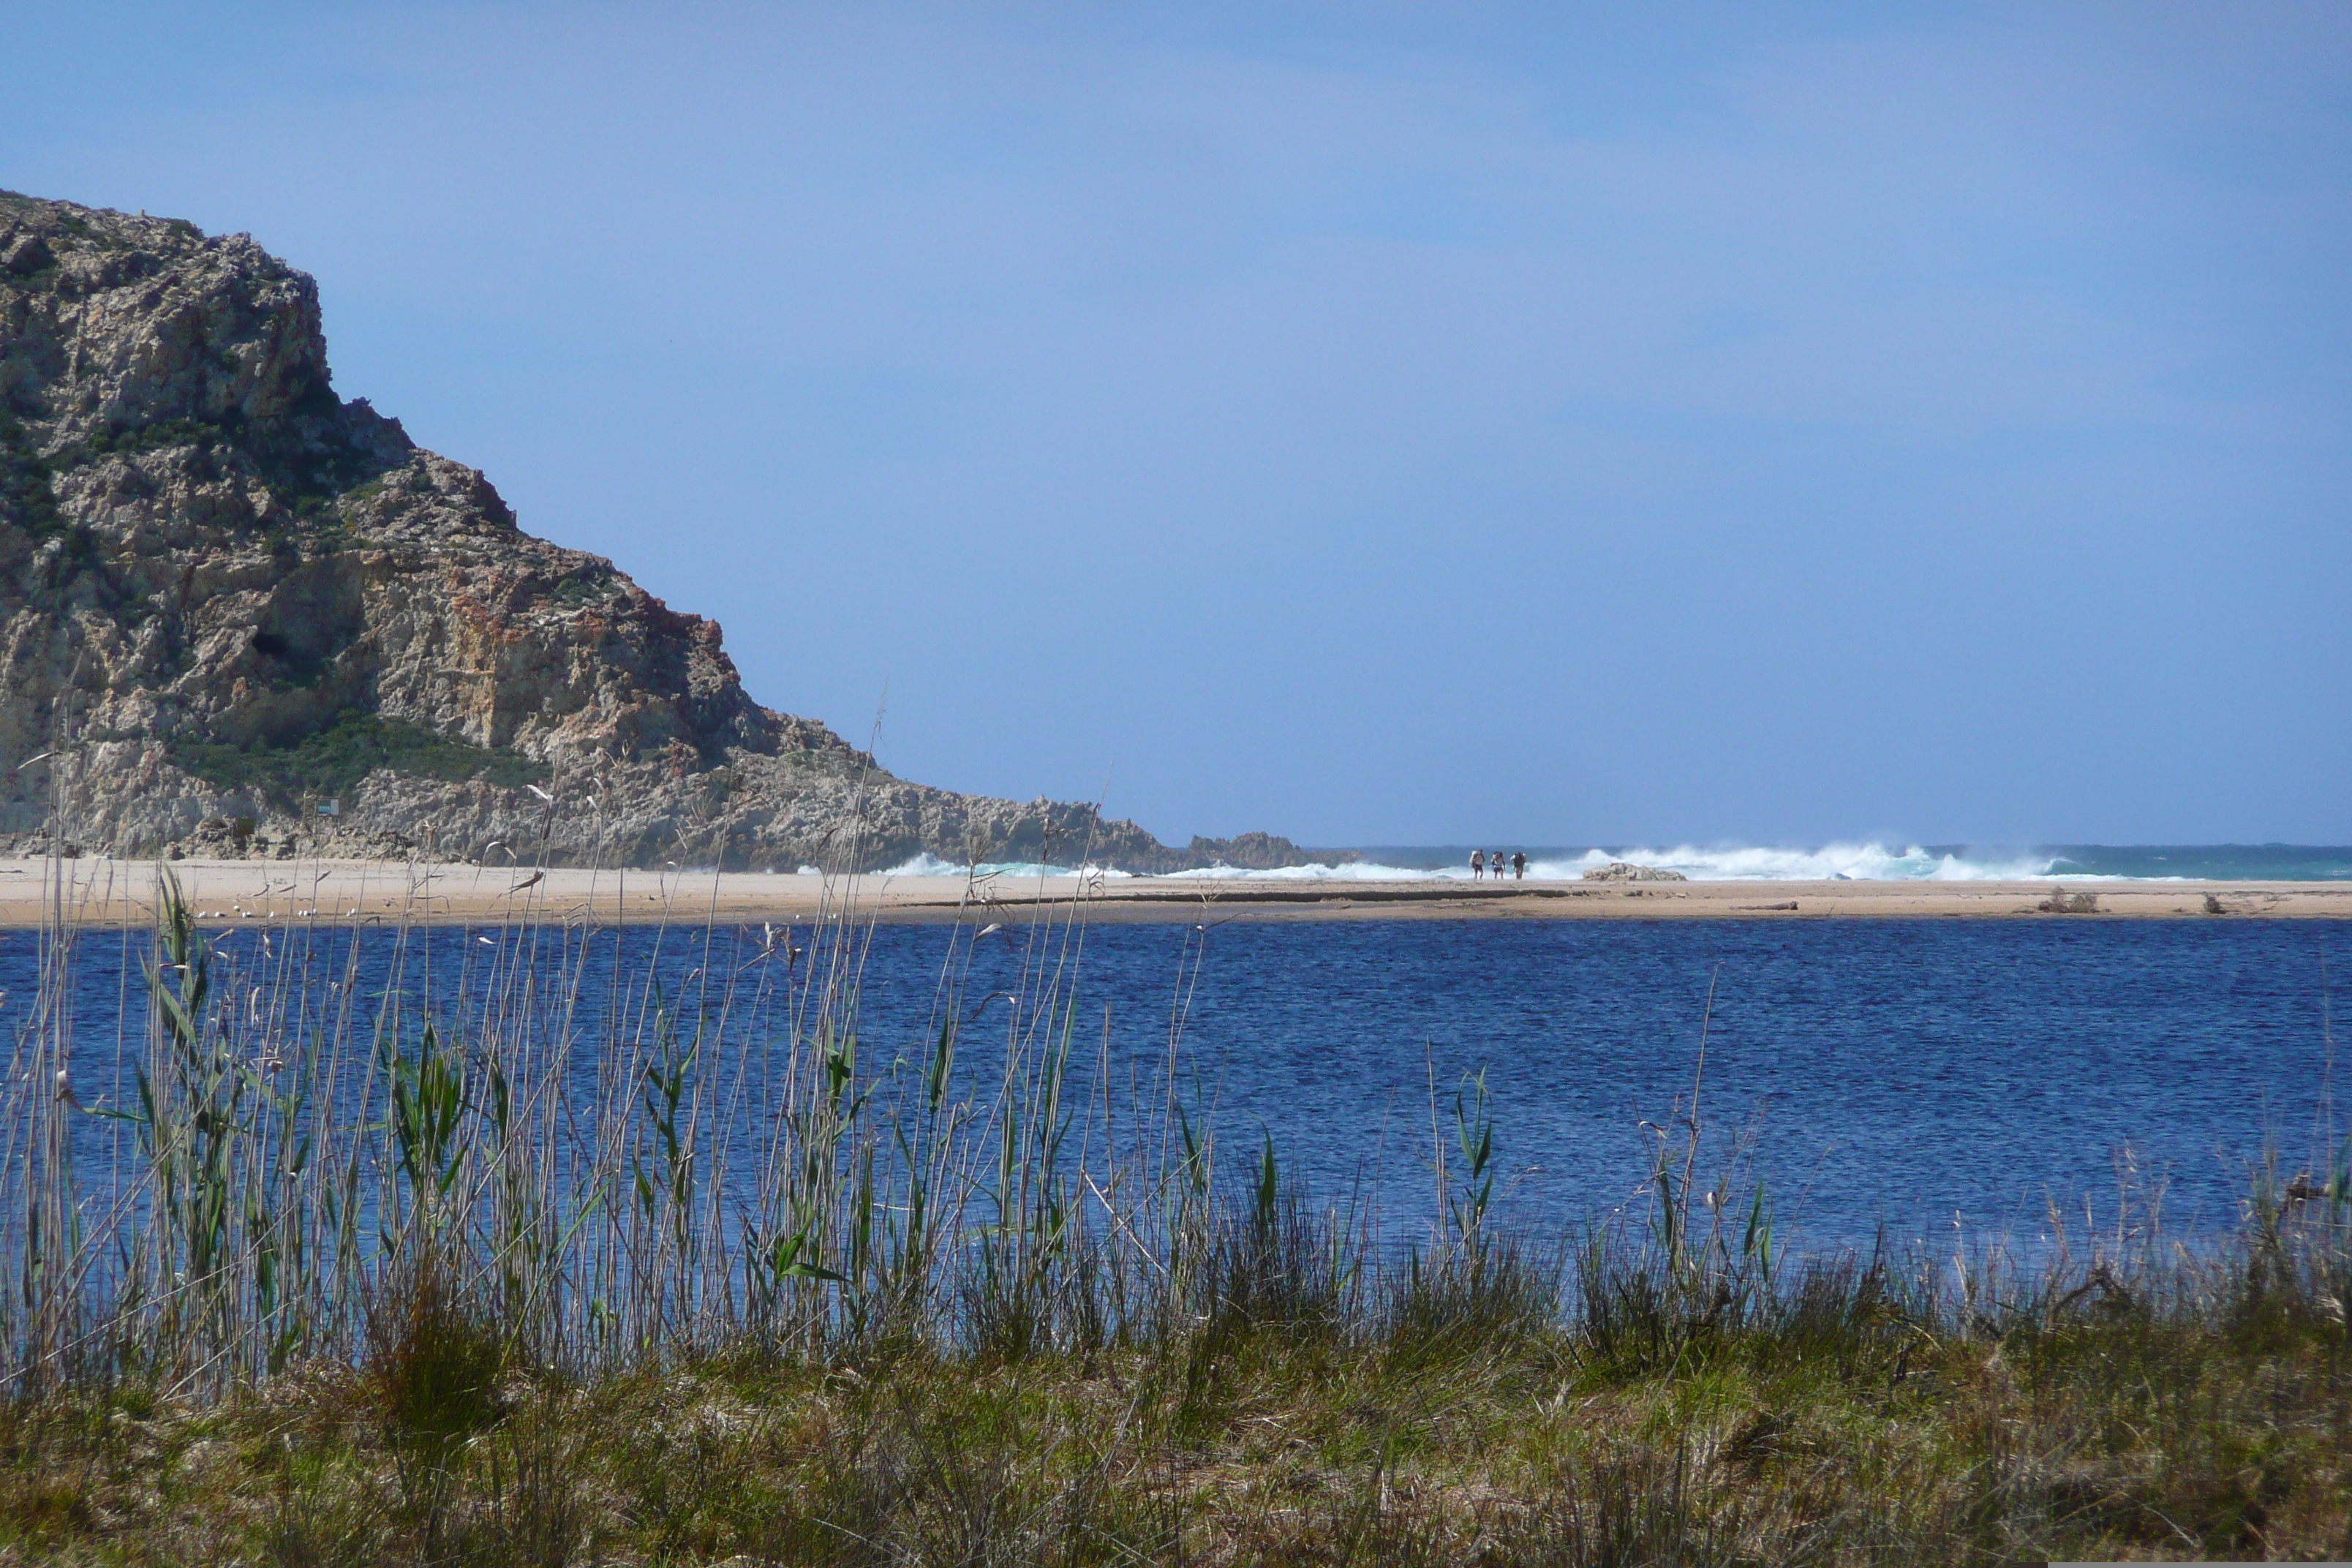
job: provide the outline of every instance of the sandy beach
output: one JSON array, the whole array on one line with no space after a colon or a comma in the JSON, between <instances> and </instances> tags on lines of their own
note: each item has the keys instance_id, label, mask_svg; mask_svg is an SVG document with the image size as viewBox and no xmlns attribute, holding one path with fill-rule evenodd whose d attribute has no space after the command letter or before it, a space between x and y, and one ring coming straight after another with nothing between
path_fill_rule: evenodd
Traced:
<instances>
[{"instance_id":1,"label":"sandy beach","mask_svg":"<svg viewBox=\"0 0 2352 1568\"><path fill-rule=\"evenodd\" d=\"M2228 917L2352 919L2352 882L1963 881L1729 881L1619 885L1533 879L1498 883L1161 878L863 876L562 869L327 860L187 860L171 867L192 907L207 926L289 921L492 923L520 921L785 922L848 915L895 921L1026 919L1083 900L1089 920L1129 921L1568 919L1612 920L1918 918L2047 919L2210 919L2209 893ZM77 926L146 923L155 908L159 872L153 863L87 858L0 867L0 928L30 929L59 917ZM2081 894L2095 897L2095 910L2077 909ZM2071 907L2048 909L2054 891Z\"/></svg>"}]
</instances>

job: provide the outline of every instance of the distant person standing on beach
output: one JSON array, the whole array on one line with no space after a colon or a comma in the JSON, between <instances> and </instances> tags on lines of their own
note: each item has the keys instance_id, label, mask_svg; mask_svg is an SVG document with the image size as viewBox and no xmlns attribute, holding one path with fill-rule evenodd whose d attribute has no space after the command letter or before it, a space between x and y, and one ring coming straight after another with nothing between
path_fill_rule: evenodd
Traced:
<instances>
[{"instance_id":1,"label":"distant person standing on beach","mask_svg":"<svg viewBox=\"0 0 2352 1568\"><path fill-rule=\"evenodd\" d=\"M1516 879L1524 879L1528 861L1524 851L1518 851L1512 854L1511 864Z\"/></svg>"},{"instance_id":2,"label":"distant person standing on beach","mask_svg":"<svg viewBox=\"0 0 2352 1568\"><path fill-rule=\"evenodd\" d=\"M1483 879L1486 864L1486 858L1483 851L1474 849L1470 857L1469 864L1473 872L1474 881Z\"/></svg>"}]
</instances>

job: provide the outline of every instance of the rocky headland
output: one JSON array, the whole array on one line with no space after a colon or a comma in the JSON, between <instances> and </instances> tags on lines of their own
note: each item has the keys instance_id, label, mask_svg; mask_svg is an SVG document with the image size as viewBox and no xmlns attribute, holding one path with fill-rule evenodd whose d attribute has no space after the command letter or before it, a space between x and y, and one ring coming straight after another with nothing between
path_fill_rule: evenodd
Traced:
<instances>
[{"instance_id":1,"label":"rocky headland","mask_svg":"<svg viewBox=\"0 0 2352 1568\"><path fill-rule=\"evenodd\" d=\"M1262 833L1173 847L1087 805L971 796L897 779L821 722L766 709L746 693L713 621L669 609L606 560L526 534L483 473L415 446L397 421L332 391L315 283L243 236L207 237L191 225L0 193L0 847L129 856L390 854L577 865L679 864L749 868L885 867L925 851L945 859L1087 861L1138 871L1303 863L1296 845Z\"/></svg>"}]
</instances>

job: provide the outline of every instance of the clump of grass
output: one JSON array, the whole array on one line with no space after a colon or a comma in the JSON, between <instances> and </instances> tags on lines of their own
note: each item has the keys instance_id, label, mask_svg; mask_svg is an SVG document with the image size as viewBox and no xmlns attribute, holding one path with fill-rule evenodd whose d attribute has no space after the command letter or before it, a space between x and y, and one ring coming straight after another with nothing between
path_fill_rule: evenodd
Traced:
<instances>
[{"instance_id":1,"label":"clump of grass","mask_svg":"<svg viewBox=\"0 0 2352 1568\"><path fill-rule=\"evenodd\" d=\"M499 1385L507 1359L499 1333L455 1296L433 1254L425 1251L381 1279L367 1313L367 1346L363 1371L383 1449L393 1458L404 1504L427 1536L428 1554L432 1554L451 1479L450 1461L462 1445L497 1425L505 1414Z\"/></svg>"}]
</instances>

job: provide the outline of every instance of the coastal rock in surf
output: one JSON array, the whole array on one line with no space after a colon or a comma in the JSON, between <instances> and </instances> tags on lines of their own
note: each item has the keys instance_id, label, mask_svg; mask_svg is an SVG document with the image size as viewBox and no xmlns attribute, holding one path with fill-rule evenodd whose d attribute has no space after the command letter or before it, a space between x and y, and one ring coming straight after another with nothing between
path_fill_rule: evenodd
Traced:
<instances>
[{"instance_id":1,"label":"coastal rock in surf","mask_svg":"<svg viewBox=\"0 0 2352 1568\"><path fill-rule=\"evenodd\" d=\"M671 609L604 559L530 536L481 472L415 447L397 422L331 390L316 284L243 236L206 237L191 225L0 194L0 847L143 855L426 854L564 864L881 867L914 857L1092 862L1136 871L1305 863L1296 845L1263 834L1174 848L1086 805L971 796L897 779L821 722L766 709L745 692L714 622Z\"/></svg>"},{"instance_id":2,"label":"coastal rock in surf","mask_svg":"<svg viewBox=\"0 0 2352 1568\"><path fill-rule=\"evenodd\" d=\"M1217 867L1239 869L1268 869L1307 864L1310 857L1287 838L1261 832L1249 832L1228 838L1193 837L1184 852L1197 867ZM1353 863L1362 858L1357 851L1317 851L1310 858L1323 864Z\"/></svg>"},{"instance_id":3,"label":"coastal rock in surf","mask_svg":"<svg viewBox=\"0 0 2352 1568\"><path fill-rule=\"evenodd\" d=\"M1590 882L1621 883L1625 882L1683 882L1688 879L1683 873L1659 868L1639 865L1623 861L1615 861L1605 866L1588 869L1582 875L1582 880Z\"/></svg>"}]
</instances>

